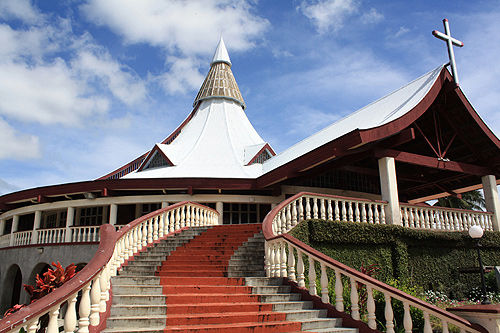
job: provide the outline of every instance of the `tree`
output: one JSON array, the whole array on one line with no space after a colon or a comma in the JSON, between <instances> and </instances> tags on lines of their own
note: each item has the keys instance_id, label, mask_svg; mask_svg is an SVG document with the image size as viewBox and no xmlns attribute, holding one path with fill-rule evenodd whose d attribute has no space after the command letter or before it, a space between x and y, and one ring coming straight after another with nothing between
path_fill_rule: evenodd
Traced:
<instances>
[{"instance_id":1,"label":"tree","mask_svg":"<svg viewBox=\"0 0 500 333\"><path fill-rule=\"evenodd\" d=\"M481 191L477 190L461 193L461 198L454 196L449 196L437 199L439 200L433 206L454 208L458 209L479 210L484 211L486 206L485 200Z\"/></svg>"}]
</instances>

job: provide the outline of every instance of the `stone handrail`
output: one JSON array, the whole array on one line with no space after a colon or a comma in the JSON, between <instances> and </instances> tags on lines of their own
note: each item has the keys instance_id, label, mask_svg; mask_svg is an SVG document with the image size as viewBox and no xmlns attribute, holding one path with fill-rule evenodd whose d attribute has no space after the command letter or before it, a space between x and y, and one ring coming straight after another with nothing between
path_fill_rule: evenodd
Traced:
<instances>
[{"instance_id":1,"label":"stone handrail","mask_svg":"<svg viewBox=\"0 0 500 333\"><path fill-rule=\"evenodd\" d=\"M273 234L280 234L285 233L303 220L313 218L318 219L373 223L378 224L386 224L385 213L385 207L388 203L383 201L360 199L330 195L318 194L307 192L301 192L286 200L275 208L276 212L273 216L272 222Z\"/></svg>"},{"instance_id":2,"label":"stone handrail","mask_svg":"<svg viewBox=\"0 0 500 333\"><path fill-rule=\"evenodd\" d=\"M470 210L456 209L443 207L400 204L401 212L401 221L403 226L413 228L432 229L454 231L452 230L460 231L467 230L474 225L480 225L484 230L493 231L492 219L493 213Z\"/></svg>"},{"instance_id":3,"label":"stone handrail","mask_svg":"<svg viewBox=\"0 0 500 333\"><path fill-rule=\"evenodd\" d=\"M297 283L299 287L306 288L305 271L303 254L309 262L308 287L310 295L317 295L317 287L320 287L321 300L325 303L330 303L328 287L329 283L328 271L334 273L335 307L340 313L345 311L343 296L344 287L342 277L349 279L350 291L351 317L356 320L360 320L359 288L366 288L367 296L366 306L368 327L375 330L376 326L375 305L373 290L377 290L384 295L385 307L385 325L388 333L394 333L394 313L391 300L395 299L403 302L404 312L404 326L405 332L412 332L413 323L410 313L410 306L423 311L424 319L424 333L432 333L430 315L440 319L444 332L448 332L449 323L456 326L464 332L488 332L482 326L475 324L412 296L345 265L323 254L288 234L294 225L288 226L289 207L301 197L312 198L324 197L325 199L332 196L313 195L309 193L300 193L283 202L268 213L263 222L263 233L266 240L265 259L266 276L271 277L285 277ZM319 280L315 266L319 262L320 269ZM291 221L296 221L292 216Z\"/></svg>"},{"instance_id":4,"label":"stone handrail","mask_svg":"<svg viewBox=\"0 0 500 333\"><path fill-rule=\"evenodd\" d=\"M14 333L23 328L29 333L35 333L38 328L40 317L46 314L50 317L46 333L59 333L58 321L59 313L63 304L67 302L66 312L64 318L64 332L74 332L78 328L77 332L89 332L89 326L100 326L100 314L107 312L111 277L117 274L123 264L139 251L157 241L182 229L190 227L214 225L218 223L218 213L213 209L191 202L182 202L153 212L131 222L117 231L112 225L106 224L100 227L100 241L98 250L91 261L72 279L53 292L24 308L0 320L0 333ZM76 302L79 291L82 294L78 311L79 319L77 320Z\"/></svg>"}]
</instances>

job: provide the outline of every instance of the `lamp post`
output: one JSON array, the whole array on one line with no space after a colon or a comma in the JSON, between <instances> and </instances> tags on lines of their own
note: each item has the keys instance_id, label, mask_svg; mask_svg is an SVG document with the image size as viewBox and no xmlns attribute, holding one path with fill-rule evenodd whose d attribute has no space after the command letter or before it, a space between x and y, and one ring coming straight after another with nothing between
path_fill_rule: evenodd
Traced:
<instances>
[{"instance_id":1,"label":"lamp post","mask_svg":"<svg viewBox=\"0 0 500 333\"><path fill-rule=\"evenodd\" d=\"M476 225L474 225L469 229L469 233L470 237L474 239L476 241L476 245L478 256L479 265L482 287L482 299L481 304L491 304L491 302L488 298L486 291L486 287L484 273L484 269L481 257L480 250L481 245L479 242L480 239L483 235L483 230L480 226Z\"/></svg>"}]
</instances>

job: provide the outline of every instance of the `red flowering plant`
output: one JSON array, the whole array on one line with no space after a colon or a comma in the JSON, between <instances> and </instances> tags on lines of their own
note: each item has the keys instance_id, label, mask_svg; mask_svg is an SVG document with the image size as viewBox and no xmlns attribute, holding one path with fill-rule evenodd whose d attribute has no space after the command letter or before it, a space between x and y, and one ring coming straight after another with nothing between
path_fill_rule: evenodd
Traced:
<instances>
[{"instance_id":1,"label":"red flowering plant","mask_svg":"<svg viewBox=\"0 0 500 333\"><path fill-rule=\"evenodd\" d=\"M46 295L53 291L75 276L76 265L72 263L64 269L58 261L56 265L56 263L52 262L52 266L56 269L49 268L46 272L42 274L42 278L38 273L36 279L36 287L29 285L24 284L23 286L25 291L30 295L30 304L41 298ZM27 305L19 305L19 304L8 310L4 315L4 317L18 311Z\"/></svg>"}]
</instances>

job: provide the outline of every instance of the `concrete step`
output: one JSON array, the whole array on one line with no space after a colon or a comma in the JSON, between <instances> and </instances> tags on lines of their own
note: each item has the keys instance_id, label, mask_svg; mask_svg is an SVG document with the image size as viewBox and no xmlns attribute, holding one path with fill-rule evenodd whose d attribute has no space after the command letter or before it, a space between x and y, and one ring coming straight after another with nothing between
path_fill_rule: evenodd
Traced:
<instances>
[{"instance_id":1,"label":"concrete step","mask_svg":"<svg viewBox=\"0 0 500 333\"><path fill-rule=\"evenodd\" d=\"M132 295L113 295L113 304L122 305L146 305L150 304L155 305L162 305L166 304L165 302L166 298L165 296L155 295Z\"/></svg>"},{"instance_id":2,"label":"concrete step","mask_svg":"<svg viewBox=\"0 0 500 333\"><path fill-rule=\"evenodd\" d=\"M146 304L148 305L114 305L111 307L110 316L112 317L135 316L147 316L152 315L159 316L161 315L165 317L166 312L167 308L166 304L160 305Z\"/></svg>"}]
</instances>

